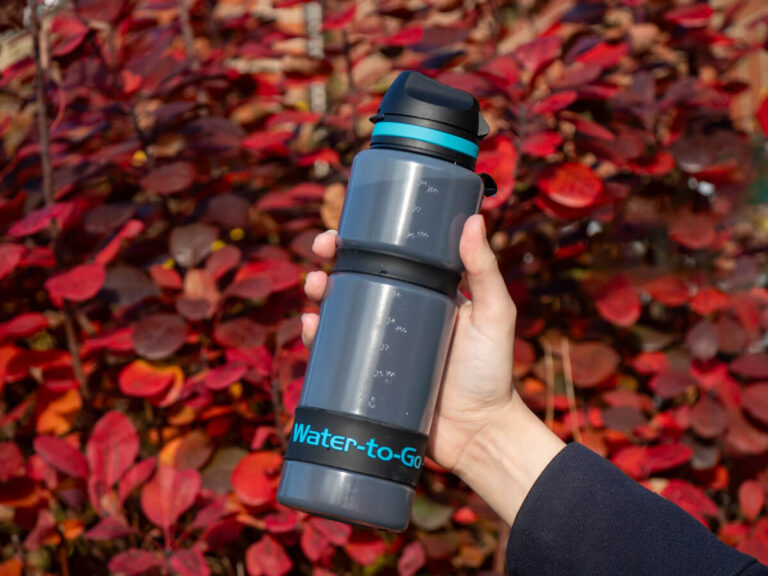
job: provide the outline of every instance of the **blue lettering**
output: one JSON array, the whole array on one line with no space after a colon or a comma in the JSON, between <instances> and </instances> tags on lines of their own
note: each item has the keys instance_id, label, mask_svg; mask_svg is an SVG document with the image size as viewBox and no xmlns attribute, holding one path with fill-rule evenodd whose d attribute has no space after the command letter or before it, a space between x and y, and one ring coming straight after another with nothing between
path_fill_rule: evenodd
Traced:
<instances>
[{"instance_id":1,"label":"blue lettering","mask_svg":"<svg viewBox=\"0 0 768 576\"><path fill-rule=\"evenodd\" d=\"M380 460L387 461L391 460L393 456L393 451L389 447L385 446L380 446L377 451L377 456Z\"/></svg>"},{"instance_id":2,"label":"blue lettering","mask_svg":"<svg viewBox=\"0 0 768 576\"><path fill-rule=\"evenodd\" d=\"M330 447L335 450L340 451L344 450L344 443L345 437L338 435L334 435L330 441Z\"/></svg>"},{"instance_id":3,"label":"blue lettering","mask_svg":"<svg viewBox=\"0 0 768 576\"><path fill-rule=\"evenodd\" d=\"M344 452L348 452L351 444L353 447L357 447L357 443L354 439L350 438L346 438L346 440L344 448Z\"/></svg>"},{"instance_id":4,"label":"blue lettering","mask_svg":"<svg viewBox=\"0 0 768 576\"><path fill-rule=\"evenodd\" d=\"M310 430L307 435L306 443L310 445L316 446L320 445L320 439L321 435L318 431Z\"/></svg>"},{"instance_id":5,"label":"blue lettering","mask_svg":"<svg viewBox=\"0 0 768 576\"><path fill-rule=\"evenodd\" d=\"M328 440L333 435L329 432L328 428L325 428L321 434L322 438L322 443L321 445L326 448L329 448Z\"/></svg>"},{"instance_id":6,"label":"blue lettering","mask_svg":"<svg viewBox=\"0 0 768 576\"><path fill-rule=\"evenodd\" d=\"M378 446L373 438L370 438L368 442L365 443L365 445L368 449L367 454L370 458L376 458L374 451Z\"/></svg>"},{"instance_id":7,"label":"blue lettering","mask_svg":"<svg viewBox=\"0 0 768 576\"><path fill-rule=\"evenodd\" d=\"M293 428L293 441L296 442L305 443L307 435L311 429L311 426L296 422Z\"/></svg>"}]
</instances>

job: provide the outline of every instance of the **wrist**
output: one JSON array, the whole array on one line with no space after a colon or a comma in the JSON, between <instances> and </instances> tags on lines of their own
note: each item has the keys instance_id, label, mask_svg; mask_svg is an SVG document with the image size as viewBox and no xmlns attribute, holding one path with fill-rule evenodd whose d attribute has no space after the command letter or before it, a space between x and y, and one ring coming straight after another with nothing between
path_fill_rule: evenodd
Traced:
<instances>
[{"instance_id":1,"label":"wrist","mask_svg":"<svg viewBox=\"0 0 768 576\"><path fill-rule=\"evenodd\" d=\"M493 508L508 524L512 524L525 498L540 474L565 445L534 413L530 411L516 393L473 438L463 452L454 472Z\"/></svg>"}]
</instances>

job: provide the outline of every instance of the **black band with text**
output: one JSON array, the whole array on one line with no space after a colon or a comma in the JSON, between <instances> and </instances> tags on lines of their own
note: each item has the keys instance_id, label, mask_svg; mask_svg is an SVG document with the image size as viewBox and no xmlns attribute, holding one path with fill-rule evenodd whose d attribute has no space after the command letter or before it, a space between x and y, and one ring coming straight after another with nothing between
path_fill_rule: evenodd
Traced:
<instances>
[{"instance_id":1,"label":"black band with text","mask_svg":"<svg viewBox=\"0 0 768 576\"><path fill-rule=\"evenodd\" d=\"M353 415L309 407L296 407L294 424L290 437L290 442L285 456L286 460L295 460L318 464L361 473L416 487L422 468L428 439L428 435Z\"/></svg>"}]
</instances>

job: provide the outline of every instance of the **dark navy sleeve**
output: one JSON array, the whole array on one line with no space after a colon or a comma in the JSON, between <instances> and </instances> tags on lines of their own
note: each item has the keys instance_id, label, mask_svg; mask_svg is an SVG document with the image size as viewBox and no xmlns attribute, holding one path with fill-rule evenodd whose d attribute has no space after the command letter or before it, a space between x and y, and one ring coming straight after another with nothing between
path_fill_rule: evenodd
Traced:
<instances>
[{"instance_id":1,"label":"dark navy sleeve","mask_svg":"<svg viewBox=\"0 0 768 576\"><path fill-rule=\"evenodd\" d=\"M612 464L583 446L573 443L563 449L541 474L526 498L511 529L507 552L507 568L510 576L682 576L695 575L718 576L768 576L768 567L722 543L700 523L677 506L636 483Z\"/></svg>"}]
</instances>

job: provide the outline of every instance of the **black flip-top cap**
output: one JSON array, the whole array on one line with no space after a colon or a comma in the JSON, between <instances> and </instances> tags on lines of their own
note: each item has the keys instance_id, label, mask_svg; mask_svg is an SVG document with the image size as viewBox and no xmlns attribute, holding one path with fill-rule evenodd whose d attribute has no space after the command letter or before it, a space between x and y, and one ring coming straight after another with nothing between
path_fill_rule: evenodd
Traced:
<instances>
[{"instance_id":1,"label":"black flip-top cap","mask_svg":"<svg viewBox=\"0 0 768 576\"><path fill-rule=\"evenodd\" d=\"M489 126L481 116L478 102L471 94L446 85L414 71L406 71L399 75L384 95L377 114L370 119L375 123L392 122L423 127L459 137L476 145L489 133ZM382 147L405 149L447 159L473 169L476 159L464 149L458 150L443 142L441 144L402 136L380 135L375 129L371 144L373 148Z\"/></svg>"}]
</instances>

